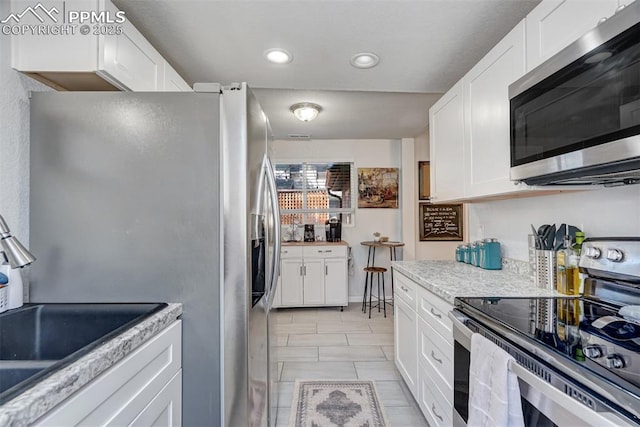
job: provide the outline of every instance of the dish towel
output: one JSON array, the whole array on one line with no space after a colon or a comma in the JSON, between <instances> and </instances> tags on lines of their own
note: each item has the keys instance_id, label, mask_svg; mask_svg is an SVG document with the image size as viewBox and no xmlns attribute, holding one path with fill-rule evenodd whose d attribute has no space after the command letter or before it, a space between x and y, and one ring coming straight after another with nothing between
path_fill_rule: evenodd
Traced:
<instances>
[{"instance_id":1,"label":"dish towel","mask_svg":"<svg viewBox=\"0 0 640 427\"><path fill-rule=\"evenodd\" d=\"M471 341L471 348L469 386L469 406L468 427L523 427L524 423L519 386L517 376L509 370L510 361L516 362L513 357L496 345L479 334L473 333Z\"/></svg>"}]
</instances>

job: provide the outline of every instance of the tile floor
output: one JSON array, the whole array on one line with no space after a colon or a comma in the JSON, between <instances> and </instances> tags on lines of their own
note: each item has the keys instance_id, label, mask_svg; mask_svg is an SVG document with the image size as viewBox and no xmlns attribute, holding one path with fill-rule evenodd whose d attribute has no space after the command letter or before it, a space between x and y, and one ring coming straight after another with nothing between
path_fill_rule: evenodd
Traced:
<instances>
[{"instance_id":1,"label":"tile floor","mask_svg":"<svg viewBox=\"0 0 640 427\"><path fill-rule=\"evenodd\" d=\"M386 319L374 309L370 320L367 314L362 314L359 303L352 303L342 312L335 308L310 308L280 309L274 312L274 318L276 323L277 355L279 362L280 395L278 404L277 427L288 426L291 408L294 380L299 379L353 379L374 380L388 419L392 427L415 427L428 426L417 405L403 381L393 362L393 310L388 306Z\"/></svg>"}]
</instances>

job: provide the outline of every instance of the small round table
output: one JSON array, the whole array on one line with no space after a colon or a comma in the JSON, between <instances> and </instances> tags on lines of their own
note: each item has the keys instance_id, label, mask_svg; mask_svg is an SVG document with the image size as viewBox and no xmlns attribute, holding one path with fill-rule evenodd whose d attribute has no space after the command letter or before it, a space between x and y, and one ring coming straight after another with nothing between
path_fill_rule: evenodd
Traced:
<instances>
[{"instance_id":1,"label":"small round table","mask_svg":"<svg viewBox=\"0 0 640 427\"><path fill-rule=\"evenodd\" d=\"M367 268L371 268L375 267L375 260L376 248L389 248L390 254L390 258L391 262L397 260L397 254L396 249L399 247L403 247L406 243L395 241L388 241L384 242L376 241L364 241L360 243L363 246L369 247L368 248ZM394 291L393 267L391 267L391 276L392 296Z\"/></svg>"}]
</instances>

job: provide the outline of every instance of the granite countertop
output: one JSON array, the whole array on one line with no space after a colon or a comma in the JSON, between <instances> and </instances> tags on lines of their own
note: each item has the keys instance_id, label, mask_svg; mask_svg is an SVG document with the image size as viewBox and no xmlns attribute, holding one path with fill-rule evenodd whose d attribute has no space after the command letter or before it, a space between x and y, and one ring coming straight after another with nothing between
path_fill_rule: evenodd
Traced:
<instances>
[{"instance_id":1,"label":"granite countertop","mask_svg":"<svg viewBox=\"0 0 640 427\"><path fill-rule=\"evenodd\" d=\"M172 303L163 309L144 320L70 364L53 373L39 382L30 387L13 399L0 406L0 425L4 427L30 425L57 405L136 349L153 336L173 322L182 314L182 304Z\"/></svg>"},{"instance_id":2,"label":"granite countertop","mask_svg":"<svg viewBox=\"0 0 640 427\"><path fill-rule=\"evenodd\" d=\"M454 261L397 261L392 264L394 270L405 275L426 289L441 297L453 305L455 297L547 297L560 295L554 290L537 288L534 284L532 279L524 274L521 266L514 268L499 270L486 270L467 264Z\"/></svg>"},{"instance_id":3,"label":"granite countertop","mask_svg":"<svg viewBox=\"0 0 640 427\"><path fill-rule=\"evenodd\" d=\"M308 242L300 241L296 241L294 242L282 242L282 246L316 246L320 245L325 246L348 246L348 242L344 241L334 242L320 241Z\"/></svg>"}]
</instances>

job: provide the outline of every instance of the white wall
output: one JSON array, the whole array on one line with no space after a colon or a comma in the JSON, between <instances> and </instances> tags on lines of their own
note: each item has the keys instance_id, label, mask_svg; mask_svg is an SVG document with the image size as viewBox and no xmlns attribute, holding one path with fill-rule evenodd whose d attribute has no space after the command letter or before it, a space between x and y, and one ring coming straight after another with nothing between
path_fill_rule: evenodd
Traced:
<instances>
[{"instance_id":1,"label":"white wall","mask_svg":"<svg viewBox=\"0 0 640 427\"><path fill-rule=\"evenodd\" d=\"M537 227L543 224L572 224L582 228L587 237L628 236L640 236L640 184L626 187L619 187L535 197L468 204L470 241L485 237L496 237L503 245L503 256L528 261L527 235L531 232L530 223Z\"/></svg>"},{"instance_id":2,"label":"white wall","mask_svg":"<svg viewBox=\"0 0 640 427\"><path fill-rule=\"evenodd\" d=\"M274 162L282 161L353 162L355 168L362 167L394 167L401 168L402 157L400 140L323 140L297 141L279 140L274 142L272 154ZM402 209L358 209L356 206L355 223L353 227L342 227L342 239L348 242L352 248L353 259L352 263L353 267L349 277L349 295L351 300L358 301L362 299L364 284L364 274L362 270L366 265L367 257L367 248L359 244L363 241L368 241L374 239L372 233L377 231L391 240L402 240ZM377 251L376 258L376 265L389 267L389 251ZM402 195L404 183L401 178L400 187L400 206L403 205ZM389 278L387 274L386 293L391 294ZM401 260L401 250L397 255Z\"/></svg>"},{"instance_id":3,"label":"white wall","mask_svg":"<svg viewBox=\"0 0 640 427\"><path fill-rule=\"evenodd\" d=\"M0 91L2 95L0 99L0 213L6 220L14 235L26 245L29 239L29 108L28 92L32 90L37 91L49 90L51 89L17 72L10 67L11 61L11 51L10 36L0 35ZM10 1L0 1L0 16L7 16L10 12Z\"/></svg>"},{"instance_id":4,"label":"white wall","mask_svg":"<svg viewBox=\"0 0 640 427\"><path fill-rule=\"evenodd\" d=\"M460 241L448 242L421 242L419 239L419 216L418 183L419 175L417 165L417 161L429 161L429 134L428 129L415 138L415 162L416 171L414 175L414 183L415 193L413 207L417 224L416 223L415 248L415 259L420 260L453 260L456 246L460 244ZM467 235L466 218L464 218L463 228L465 235ZM466 211L467 206L463 207Z\"/></svg>"}]
</instances>

